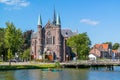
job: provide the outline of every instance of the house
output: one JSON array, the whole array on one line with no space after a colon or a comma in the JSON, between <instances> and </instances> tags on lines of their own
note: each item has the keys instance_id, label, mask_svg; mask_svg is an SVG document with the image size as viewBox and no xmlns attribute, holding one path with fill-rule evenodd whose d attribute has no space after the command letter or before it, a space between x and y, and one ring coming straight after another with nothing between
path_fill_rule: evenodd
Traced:
<instances>
[{"instance_id":1,"label":"house","mask_svg":"<svg viewBox=\"0 0 120 80\"><path fill-rule=\"evenodd\" d=\"M101 55L101 53L98 49L94 48L92 49L91 49L89 53L95 55L96 57L100 57Z\"/></svg>"},{"instance_id":2,"label":"house","mask_svg":"<svg viewBox=\"0 0 120 80\"><path fill-rule=\"evenodd\" d=\"M88 56L90 60L96 60L96 56L92 54L88 54L90 55Z\"/></svg>"},{"instance_id":3,"label":"house","mask_svg":"<svg viewBox=\"0 0 120 80\"><path fill-rule=\"evenodd\" d=\"M110 45L108 44L95 44L91 49L89 53L90 54L92 54L99 58L110 58L111 56L112 50Z\"/></svg>"}]
</instances>

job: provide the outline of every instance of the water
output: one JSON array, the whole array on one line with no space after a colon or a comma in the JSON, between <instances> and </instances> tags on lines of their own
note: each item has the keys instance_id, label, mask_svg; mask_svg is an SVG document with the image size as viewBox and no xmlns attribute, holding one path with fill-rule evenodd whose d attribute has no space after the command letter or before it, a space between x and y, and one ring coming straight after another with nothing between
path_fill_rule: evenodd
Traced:
<instances>
[{"instance_id":1,"label":"water","mask_svg":"<svg viewBox=\"0 0 120 80\"><path fill-rule=\"evenodd\" d=\"M119 80L120 78L120 67L114 67L114 71L107 71L103 69L99 70L82 69L63 69L62 71L58 72L47 71L43 71L39 69L30 69L20 70L0 71L0 80Z\"/></svg>"}]
</instances>

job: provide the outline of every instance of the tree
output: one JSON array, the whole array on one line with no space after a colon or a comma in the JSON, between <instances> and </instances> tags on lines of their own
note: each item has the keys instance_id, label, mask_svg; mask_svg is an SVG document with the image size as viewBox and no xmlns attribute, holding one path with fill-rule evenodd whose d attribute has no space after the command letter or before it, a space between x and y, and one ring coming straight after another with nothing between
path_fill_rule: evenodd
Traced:
<instances>
[{"instance_id":1,"label":"tree","mask_svg":"<svg viewBox=\"0 0 120 80\"><path fill-rule=\"evenodd\" d=\"M71 37L67 39L67 44L70 48L71 46L72 51L77 54L75 55L78 56L79 59L83 59L86 58L87 54L88 55L90 48L91 42L87 34L88 33L82 33Z\"/></svg>"},{"instance_id":2,"label":"tree","mask_svg":"<svg viewBox=\"0 0 120 80\"><path fill-rule=\"evenodd\" d=\"M3 55L4 51L4 28L0 28L0 56Z\"/></svg>"},{"instance_id":3,"label":"tree","mask_svg":"<svg viewBox=\"0 0 120 80\"><path fill-rule=\"evenodd\" d=\"M5 42L4 38L5 34L5 28L0 28L0 56L4 62L5 59L6 61L7 55L7 48L5 46Z\"/></svg>"},{"instance_id":4,"label":"tree","mask_svg":"<svg viewBox=\"0 0 120 80\"><path fill-rule=\"evenodd\" d=\"M4 28L0 28L0 47L3 47L4 43Z\"/></svg>"},{"instance_id":5,"label":"tree","mask_svg":"<svg viewBox=\"0 0 120 80\"><path fill-rule=\"evenodd\" d=\"M118 43L114 43L112 49L114 50L118 49L119 46L120 48L120 44Z\"/></svg>"},{"instance_id":6,"label":"tree","mask_svg":"<svg viewBox=\"0 0 120 80\"><path fill-rule=\"evenodd\" d=\"M25 61L26 59L26 61L30 59L30 48L29 48L25 50L24 49L23 55L24 56L22 56Z\"/></svg>"},{"instance_id":7,"label":"tree","mask_svg":"<svg viewBox=\"0 0 120 80\"><path fill-rule=\"evenodd\" d=\"M8 56L7 56L9 61L9 65L11 65L11 61L10 61L12 58L13 57L12 52L9 48L8 50Z\"/></svg>"},{"instance_id":8,"label":"tree","mask_svg":"<svg viewBox=\"0 0 120 80\"><path fill-rule=\"evenodd\" d=\"M6 48L10 49L12 54L12 55L16 55L14 53L19 51L20 49L21 51L21 45L22 47L24 40L23 42L22 31L20 29L16 29L16 28L13 23L11 23L7 22L6 24L7 28L5 30L5 34L4 39Z\"/></svg>"}]
</instances>

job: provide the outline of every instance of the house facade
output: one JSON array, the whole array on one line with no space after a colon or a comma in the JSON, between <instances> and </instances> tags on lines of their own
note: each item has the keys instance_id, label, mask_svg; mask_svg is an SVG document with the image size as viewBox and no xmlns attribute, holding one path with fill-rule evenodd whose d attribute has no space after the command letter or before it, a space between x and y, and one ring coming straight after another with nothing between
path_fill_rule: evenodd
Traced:
<instances>
[{"instance_id":1,"label":"house facade","mask_svg":"<svg viewBox=\"0 0 120 80\"><path fill-rule=\"evenodd\" d=\"M91 50L90 50L89 54L92 54L99 58L111 58L112 53L112 49L110 45L108 44L95 44Z\"/></svg>"},{"instance_id":2,"label":"house facade","mask_svg":"<svg viewBox=\"0 0 120 80\"><path fill-rule=\"evenodd\" d=\"M108 44L95 44L91 49L89 53L89 54L93 54L94 55L98 58L102 58L113 59L120 59L120 47L116 50L112 50L112 47Z\"/></svg>"},{"instance_id":3,"label":"house facade","mask_svg":"<svg viewBox=\"0 0 120 80\"><path fill-rule=\"evenodd\" d=\"M54 10L53 22L52 20L52 22L48 20L47 24L44 27L42 24L42 20L40 15L38 18L37 32L34 32L31 37L31 55L33 59L43 59L45 58L51 61L57 60L62 61L66 61L68 59L72 59L71 50L68 46L67 48L66 41L68 38L77 34L76 32L73 32L69 29L61 29L61 22L59 14L57 17L55 12Z\"/></svg>"}]
</instances>

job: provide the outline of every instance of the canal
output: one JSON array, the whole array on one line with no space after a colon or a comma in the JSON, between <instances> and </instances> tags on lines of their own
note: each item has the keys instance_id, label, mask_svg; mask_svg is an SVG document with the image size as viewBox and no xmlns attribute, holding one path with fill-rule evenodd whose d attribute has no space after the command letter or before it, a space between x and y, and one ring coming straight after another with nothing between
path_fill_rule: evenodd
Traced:
<instances>
[{"instance_id":1,"label":"canal","mask_svg":"<svg viewBox=\"0 0 120 80\"><path fill-rule=\"evenodd\" d=\"M0 80L116 80L120 79L120 66L114 66L114 70L111 71L107 71L103 68L102 68L95 70L90 68L86 69L62 69L62 71L43 71L40 69L31 69L17 70L1 71L0 72Z\"/></svg>"}]
</instances>

